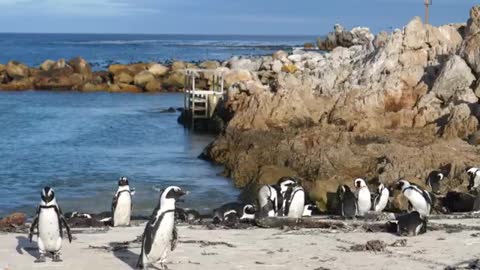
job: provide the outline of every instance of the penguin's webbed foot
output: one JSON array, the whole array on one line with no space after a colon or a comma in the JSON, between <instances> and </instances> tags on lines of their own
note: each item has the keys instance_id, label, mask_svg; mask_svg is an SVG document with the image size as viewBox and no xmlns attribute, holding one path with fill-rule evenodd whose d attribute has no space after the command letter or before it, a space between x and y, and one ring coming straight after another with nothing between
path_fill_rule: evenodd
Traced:
<instances>
[{"instance_id":1,"label":"penguin's webbed foot","mask_svg":"<svg viewBox=\"0 0 480 270\"><path fill-rule=\"evenodd\" d=\"M57 253L53 254L53 256L52 261L55 262L61 262L63 261L60 256L60 254Z\"/></svg>"},{"instance_id":2,"label":"penguin's webbed foot","mask_svg":"<svg viewBox=\"0 0 480 270\"><path fill-rule=\"evenodd\" d=\"M45 254L40 254L40 256L33 262L36 263L42 263L46 262L46 259Z\"/></svg>"}]
</instances>

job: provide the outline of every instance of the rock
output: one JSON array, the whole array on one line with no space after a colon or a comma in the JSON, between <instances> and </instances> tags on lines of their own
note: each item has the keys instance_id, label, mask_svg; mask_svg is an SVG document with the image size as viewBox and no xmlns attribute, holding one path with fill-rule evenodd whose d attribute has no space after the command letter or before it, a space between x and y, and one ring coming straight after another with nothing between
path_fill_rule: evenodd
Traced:
<instances>
[{"instance_id":1,"label":"rock","mask_svg":"<svg viewBox=\"0 0 480 270\"><path fill-rule=\"evenodd\" d=\"M6 68L7 75L11 78L15 79L20 78L24 78L29 76L29 68L25 65L19 62L13 61L11 61L7 63Z\"/></svg>"},{"instance_id":2,"label":"rock","mask_svg":"<svg viewBox=\"0 0 480 270\"><path fill-rule=\"evenodd\" d=\"M25 225L26 219L26 215L23 213L13 213L0 220L0 228L9 228L16 227L20 226Z\"/></svg>"},{"instance_id":3,"label":"rock","mask_svg":"<svg viewBox=\"0 0 480 270\"><path fill-rule=\"evenodd\" d=\"M34 89L33 78L20 78L22 79L14 80L4 84L0 84L0 89L3 90L32 90Z\"/></svg>"},{"instance_id":4,"label":"rock","mask_svg":"<svg viewBox=\"0 0 480 270\"><path fill-rule=\"evenodd\" d=\"M134 77L127 71L123 71L118 74L114 76L114 82L117 83L121 83L130 84L134 82Z\"/></svg>"},{"instance_id":5,"label":"rock","mask_svg":"<svg viewBox=\"0 0 480 270\"><path fill-rule=\"evenodd\" d=\"M148 71L142 71L134 76L134 81L135 85L139 86L139 87L143 88L150 82L156 80L153 74Z\"/></svg>"},{"instance_id":6,"label":"rock","mask_svg":"<svg viewBox=\"0 0 480 270\"><path fill-rule=\"evenodd\" d=\"M384 31L381 31L375 38L373 42L374 47L377 48L384 47L387 41L388 37L388 33Z\"/></svg>"},{"instance_id":7,"label":"rock","mask_svg":"<svg viewBox=\"0 0 480 270\"><path fill-rule=\"evenodd\" d=\"M302 61L302 55L296 54L291 54L293 55L289 55L288 58L291 61L297 63Z\"/></svg>"},{"instance_id":8,"label":"rock","mask_svg":"<svg viewBox=\"0 0 480 270\"><path fill-rule=\"evenodd\" d=\"M279 60L274 60L272 66L272 71L274 71L276 73L280 73L282 70L283 65L281 61Z\"/></svg>"},{"instance_id":9,"label":"rock","mask_svg":"<svg viewBox=\"0 0 480 270\"><path fill-rule=\"evenodd\" d=\"M67 65L65 59L61 58L63 59L60 59L54 63L51 67L51 69L63 69L67 67Z\"/></svg>"},{"instance_id":10,"label":"rock","mask_svg":"<svg viewBox=\"0 0 480 270\"><path fill-rule=\"evenodd\" d=\"M425 41L427 37L426 34L426 30L422 21L420 17L416 17L408 23L404 30L405 34L404 41L403 39L403 44L406 48L407 49L420 49L425 46Z\"/></svg>"},{"instance_id":11,"label":"rock","mask_svg":"<svg viewBox=\"0 0 480 270\"><path fill-rule=\"evenodd\" d=\"M118 84L111 84L109 87L108 91L113 92L126 92L137 93L142 92L142 89L134 85L121 83L116 83Z\"/></svg>"},{"instance_id":12,"label":"rock","mask_svg":"<svg viewBox=\"0 0 480 270\"><path fill-rule=\"evenodd\" d=\"M72 67L74 72L74 73L78 73L84 75L89 75L93 72L92 71L90 64L84 59L80 57L76 57L68 61L68 65Z\"/></svg>"},{"instance_id":13,"label":"rock","mask_svg":"<svg viewBox=\"0 0 480 270\"><path fill-rule=\"evenodd\" d=\"M470 69L463 59L460 57L455 55L450 57L443 67L434 84L431 91L436 94L437 97L444 101L448 101L455 93L456 91L463 90L470 87L475 79L475 76L472 74Z\"/></svg>"},{"instance_id":14,"label":"rock","mask_svg":"<svg viewBox=\"0 0 480 270\"><path fill-rule=\"evenodd\" d=\"M298 69L298 67L294 64L286 64L285 66L284 64L281 70L281 71L289 73L295 73Z\"/></svg>"},{"instance_id":15,"label":"rock","mask_svg":"<svg viewBox=\"0 0 480 270\"><path fill-rule=\"evenodd\" d=\"M173 62L171 66L171 70L174 72L176 71L180 71L187 68L187 64L184 62L180 61L176 61L174 62Z\"/></svg>"},{"instance_id":16,"label":"rock","mask_svg":"<svg viewBox=\"0 0 480 270\"><path fill-rule=\"evenodd\" d=\"M48 72L52 68L55 63L55 61L48 59L49 60L45 60L40 66L40 68L43 72L44 71Z\"/></svg>"},{"instance_id":17,"label":"rock","mask_svg":"<svg viewBox=\"0 0 480 270\"><path fill-rule=\"evenodd\" d=\"M176 91L183 90L185 81L185 75L183 71L177 70L178 71L173 71L168 74L163 80L163 85L164 89L166 89L170 91Z\"/></svg>"},{"instance_id":18,"label":"rock","mask_svg":"<svg viewBox=\"0 0 480 270\"><path fill-rule=\"evenodd\" d=\"M464 42L463 42L460 54L466 61L471 68L477 76L480 76L480 14L480 5L477 5L470 10L470 19L468 20L466 30Z\"/></svg>"},{"instance_id":19,"label":"rock","mask_svg":"<svg viewBox=\"0 0 480 270\"><path fill-rule=\"evenodd\" d=\"M0 64L0 73L1 73L5 71L6 71L6 66L2 64Z\"/></svg>"},{"instance_id":20,"label":"rock","mask_svg":"<svg viewBox=\"0 0 480 270\"><path fill-rule=\"evenodd\" d=\"M106 91L110 90L109 89L109 85L107 84L95 84L88 82L82 86L80 90L86 92Z\"/></svg>"},{"instance_id":21,"label":"rock","mask_svg":"<svg viewBox=\"0 0 480 270\"><path fill-rule=\"evenodd\" d=\"M205 69L215 70L216 69L219 67L220 67L220 63L216 61L205 61L199 64L199 66L200 68Z\"/></svg>"},{"instance_id":22,"label":"rock","mask_svg":"<svg viewBox=\"0 0 480 270\"><path fill-rule=\"evenodd\" d=\"M303 48L306 50L310 50L315 49L315 45L313 43L307 42L306 44L305 42Z\"/></svg>"},{"instance_id":23,"label":"rock","mask_svg":"<svg viewBox=\"0 0 480 270\"><path fill-rule=\"evenodd\" d=\"M272 55L274 61L275 60L282 60L287 58L288 57L288 53L282 50L280 50L276 52Z\"/></svg>"},{"instance_id":24,"label":"rock","mask_svg":"<svg viewBox=\"0 0 480 270\"><path fill-rule=\"evenodd\" d=\"M155 76L159 76L159 77L163 76L168 73L169 69L169 68L160 64L153 64L153 65L149 67L148 71L154 75Z\"/></svg>"},{"instance_id":25,"label":"rock","mask_svg":"<svg viewBox=\"0 0 480 270\"><path fill-rule=\"evenodd\" d=\"M159 80L155 79L156 80L152 80L147 83L144 88L147 92L157 92L162 90L162 84Z\"/></svg>"},{"instance_id":26,"label":"rock","mask_svg":"<svg viewBox=\"0 0 480 270\"><path fill-rule=\"evenodd\" d=\"M230 69L242 69L254 72L259 70L262 64L262 61L256 61L251 59L245 58L239 58L233 57L235 58L230 59L228 63L228 67L230 67Z\"/></svg>"},{"instance_id":27,"label":"rock","mask_svg":"<svg viewBox=\"0 0 480 270\"><path fill-rule=\"evenodd\" d=\"M224 75L225 86L228 87L237 82L243 81L247 81L252 80L252 74L247 70L231 70Z\"/></svg>"},{"instance_id":28,"label":"rock","mask_svg":"<svg viewBox=\"0 0 480 270\"><path fill-rule=\"evenodd\" d=\"M464 103L458 105L453 108L451 113L448 117L446 121L446 125L440 131L442 137L448 139L457 138L468 139L468 137L477 131L478 127L478 121L476 117L472 115L470 107Z\"/></svg>"},{"instance_id":29,"label":"rock","mask_svg":"<svg viewBox=\"0 0 480 270\"><path fill-rule=\"evenodd\" d=\"M126 72L128 69L126 65L118 64L113 64L108 67L108 72L114 75L119 74L121 72Z\"/></svg>"}]
</instances>

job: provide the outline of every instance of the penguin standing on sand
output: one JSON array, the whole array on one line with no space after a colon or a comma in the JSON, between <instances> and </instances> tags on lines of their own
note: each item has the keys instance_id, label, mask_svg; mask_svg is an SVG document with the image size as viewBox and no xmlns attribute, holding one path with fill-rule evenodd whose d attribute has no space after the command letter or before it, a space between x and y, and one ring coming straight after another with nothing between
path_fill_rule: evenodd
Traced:
<instances>
[{"instance_id":1,"label":"penguin standing on sand","mask_svg":"<svg viewBox=\"0 0 480 270\"><path fill-rule=\"evenodd\" d=\"M296 180L288 177L283 177L274 185L266 185L260 188L258 195L258 202L259 210L258 214L262 217L266 217L283 216L284 214L283 212L285 207L284 198L285 194L289 188L298 184Z\"/></svg>"},{"instance_id":2,"label":"penguin standing on sand","mask_svg":"<svg viewBox=\"0 0 480 270\"><path fill-rule=\"evenodd\" d=\"M371 208L372 207L371 196L368 186L366 184L365 180L361 178L358 178L354 180L354 186L356 187L357 197L357 202L358 208L357 215L360 216L364 216Z\"/></svg>"},{"instance_id":3,"label":"penguin standing on sand","mask_svg":"<svg viewBox=\"0 0 480 270\"><path fill-rule=\"evenodd\" d=\"M342 217L349 218L353 218L356 216L358 207L357 204L357 200L354 193L351 190L349 186L345 185L342 185L338 187L337 192L337 197L339 204L339 213Z\"/></svg>"},{"instance_id":4,"label":"penguin standing on sand","mask_svg":"<svg viewBox=\"0 0 480 270\"><path fill-rule=\"evenodd\" d=\"M186 194L180 187L174 186L170 186L161 193L158 205L154 210L150 219L147 223L142 238L142 242L141 251L137 265L140 268L147 269L154 264L158 262L160 263L161 269L168 269L166 266L166 259L169 252L175 249L177 241L177 230L175 226L175 215L176 201L182 196Z\"/></svg>"},{"instance_id":5,"label":"penguin standing on sand","mask_svg":"<svg viewBox=\"0 0 480 270\"><path fill-rule=\"evenodd\" d=\"M41 201L37 209L36 215L32 223L29 234L29 240L32 241L34 230L37 229L38 233L38 245L40 254L35 263L45 262L47 253L52 254L52 260L55 262L61 262L60 254L60 250L62 246L63 230L64 225L70 242L72 242L72 238L69 227L56 200L54 190L48 186L42 189L41 197Z\"/></svg>"},{"instance_id":6,"label":"penguin standing on sand","mask_svg":"<svg viewBox=\"0 0 480 270\"><path fill-rule=\"evenodd\" d=\"M420 234L426 233L427 229L427 220L425 216L422 217L419 212L413 210L413 212L406 214L397 217L397 234L400 236L416 236Z\"/></svg>"},{"instance_id":7,"label":"penguin standing on sand","mask_svg":"<svg viewBox=\"0 0 480 270\"><path fill-rule=\"evenodd\" d=\"M415 185L410 184L407 180L401 180L397 182L397 188L402 191L402 194L407 198L409 202L409 206L420 213L419 214L423 217L430 215L431 208L433 204L432 199L430 195L427 191L421 189Z\"/></svg>"},{"instance_id":8,"label":"penguin standing on sand","mask_svg":"<svg viewBox=\"0 0 480 270\"><path fill-rule=\"evenodd\" d=\"M129 226L131 217L132 207L132 195L135 193L131 191L127 177L120 177L118 184L118 188L116 192L112 201L112 213L113 225L114 227L121 226Z\"/></svg>"},{"instance_id":9,"label":"penguin standing on sand","mask_svg":"<svg viewBox=\"0 0 480 270\"><path fill-rule=\"evenodd\" d=\"M304 210L305 206L305 192L303 188L300 186L296 185L292 187L289 187L285 194L285 206L284 215L293 218L301 218L303 215Z\"/></svg>"},{"instance_id":10,"label":"penguin standing on sand","mask_svg":"<svg viewBox=\"0 0 480 270\"><path fill-rule=\"evenodd\" d=\"M382 183L380 183L380 185L378 187L378 194L375 196L373 204L373 210L376 212L382 212L385 208L387 205L389 198L390 193L387 187Z\"/></svg>"}]
</instances>

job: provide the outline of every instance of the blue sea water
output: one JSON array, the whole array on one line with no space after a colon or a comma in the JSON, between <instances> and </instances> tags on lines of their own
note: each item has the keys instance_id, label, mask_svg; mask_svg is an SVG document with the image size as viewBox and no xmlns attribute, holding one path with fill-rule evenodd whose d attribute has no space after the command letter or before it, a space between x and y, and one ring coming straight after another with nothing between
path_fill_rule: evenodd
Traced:
<instances>
[{"instance_id":1,"label":"blue sea water","mask_svg":"<svg viewBox=\"0 0 480 270\"><path fill-rule=\"evenodd\" d=\"M111 34L5 34L0 34L0 63L5 63L11 60L16 60L32 66L37 66L47 59L57 60L61 58L69 59L77 56L81 56L91 63L95 70L103 69L112 63L153 62L167 62L175 60L191 61L195 62L205 60L226 60L235 55L250 56L271 54L279 49L290 50L294 47L302 46L306 42L315 42L315 37L311 36L249 36L227 35L163 35Z\"/></svg>"},{"instance_id":2,"label":"blue sea water","mask_svg":"<svg viewBox=\"0 0 480 270\"><path fill-rule=\"evenodd\" d=\"M163 108L183 106L183 94L118 94L100 93L30 92L0 92L0 216L16 211L24 211L32 215L40 198L41 188L46 185L54 187L64 212L73 211L101 212L109 210L113 193L116 189L118 176L129 176L131 185L137 189L134 198L134 214L150 214L158 201L160 188L176 184L192 192L183 204L208 213L214 206L237 199L238 192L229 180L218 175L223 169L197 158L203 149L213 138L208 135L192 134L177 123L178 113L160 113Z\"/></svg>"}]
</instances>

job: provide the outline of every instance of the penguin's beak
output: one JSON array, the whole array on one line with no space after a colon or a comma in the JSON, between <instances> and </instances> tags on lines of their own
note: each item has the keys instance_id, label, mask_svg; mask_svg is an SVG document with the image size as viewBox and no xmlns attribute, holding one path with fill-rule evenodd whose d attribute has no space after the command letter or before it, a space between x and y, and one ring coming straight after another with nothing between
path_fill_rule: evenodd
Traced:
<instances>
[{"instance_id":1,"label":"penguin's beak","mask_svg":"<svg viewBox=\"0 0 480 270\"><path fill-rule=\"evenodd\" d=\"M184 202L184 200L183 199L179 199L182 197L189 194L191 192L187 191L181 190L177 192L176 193L177 201L180 202Z\"/></svg>"}]
</instances>

